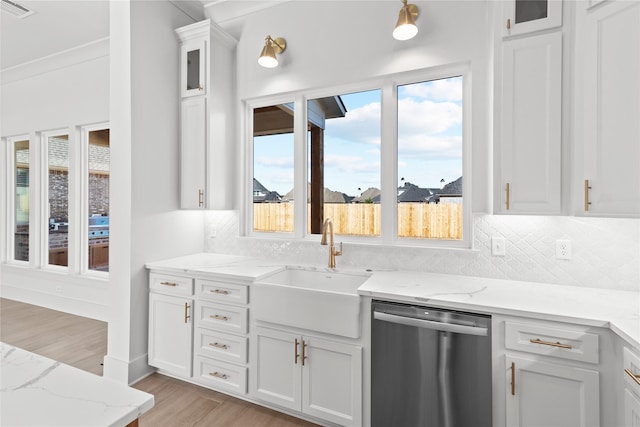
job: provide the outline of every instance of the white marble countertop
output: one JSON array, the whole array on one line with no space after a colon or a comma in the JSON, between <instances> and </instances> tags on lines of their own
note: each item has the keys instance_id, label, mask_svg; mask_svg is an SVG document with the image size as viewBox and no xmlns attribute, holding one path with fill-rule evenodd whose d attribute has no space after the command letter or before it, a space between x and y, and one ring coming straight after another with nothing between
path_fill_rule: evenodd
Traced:
<instances>
[{"instance_id":1,"label":"white marble countertop","mask_svg":"<svg viewBox=\"0 0 640 427\"><path fill-rule=\"evenodd\" d=\"M548 320L569 322L589 326L608 327L640 351L640 292L635 292L519 281L411 271L374 271L371 276L358 290L360 295L376 298L432 305L479 312L527 317ZM178 274L212 274L224 277L239 277L248 280L258 279L283 268L286 264L276 261L247 257L207 253L203 253L146 264L148 268ZM346 269L352 273L356 269ZM314 269L321 268L308 266Z\"/></svg>"},{"instance_id":2,"label":"white marble countertop","mask_svg":"<svg viewBox=\"0 0 640 427\"><path fill-rule=\"evenodd\" d=\"M0 425L4 427L24 426L33 427L61 427L126 426L154 406L154 397L150 394L93 374L4 343L0 343L1 366L0 383Z\"/></svg>"}]
</instances>

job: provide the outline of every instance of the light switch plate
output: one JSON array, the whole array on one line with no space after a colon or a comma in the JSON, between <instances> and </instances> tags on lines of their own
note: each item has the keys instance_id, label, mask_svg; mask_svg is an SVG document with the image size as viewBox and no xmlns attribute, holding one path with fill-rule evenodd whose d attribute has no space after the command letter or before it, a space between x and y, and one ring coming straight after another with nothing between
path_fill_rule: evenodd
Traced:
<instances>
[{"instance_id":1,"label":"light switch plate","mask_svg":"<svg viewBox=\"0 0 640 427\"><path fill-rule=\"evenodd\" d=\"M506 243L504 237L492 237L491 239L491 243L492 255L495 256L505 256L506 254Z\"/></svg>"}]
</instances>

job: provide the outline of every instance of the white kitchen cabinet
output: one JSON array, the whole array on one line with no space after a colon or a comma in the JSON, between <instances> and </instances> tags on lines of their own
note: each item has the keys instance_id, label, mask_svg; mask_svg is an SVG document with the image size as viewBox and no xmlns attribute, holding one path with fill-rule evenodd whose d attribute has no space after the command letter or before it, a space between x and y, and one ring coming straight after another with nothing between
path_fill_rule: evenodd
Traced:
<instances>
[{"instance_id":1,"label":"white kitchen cabinet","mask_svg":"<svg viewBox=\"0 0 640 427\"><path fill-rule=\"evenodd\" d=\"M506 37L535 32L562 26L562 0L506 0L502 2L502 19L500 23L502 30L502 36Z\"/></svg>"},{"instance_id":2,"label":"white kitchen cabinet","mask_svg":"<svg viewBox=\"0 0 640 427\"><path fill-rule=\"evenodd\" d=\"M181 199L180 208L185 209L229 209L233 206L234 169L228 166L235 161L235 74L234 70L236 41L210 20L207 20L176 29L176 33L181 44L180 107L180 155Z\"/></svg>"},{"instance_id":3,"label":"white kitchen cabinet","mask_svg":"<svg viewBox=\"0 0 640 427\"><path fill-rule=\"evenodd\" d=\"M508 393L506 402L507 426L542 426L583 427L600 425L599 400L599 375L597 371L534 359L506 355L506 377Z\"/></svg>"},{"instance_id":4,"label":"white kitchen cabinet","mask_svg":"<svg viewBox=\"0 0 640 427\"><path fill-rule=\"evenodd\" d=\"M562 42L562 32L546 34L502 42L501 139L496 181L500 187L496 189L498 204L496 211L503 213L535 213L556 214L561 211L561 182Z\"/></svg>"},{"instance_id":5,"label":"white kitchen cabinet","mask_svg":"<svg viewBox=\"0 0 640 427\"><path fill-rule=\"evenodd\" d=\"M582 53L583 63L578 62L577 67L581 74L582 83L576 92L576 105L578 109L577 132L577 166L575 209L578 214L608 216L640 216L640 114L640 1L606 1L596 7L578 11L577 50Z\"/></svg>"},{"instance_id":6,"label":"white kitchen cabinet","mask_svg":"<svg viewBox=\"0 0 640 427\"><path fill-rule=\"evenodd\" d=\"M619 375L623 375L624 411L624 416L625 426L630 427L640 427L640 357L629 349L625 347L623 351L623 368Z\"/></svg>"},{"instance_id":7,"label":"white kitchen cabinet","mask_svg":"<svg viewBox=\"0 0 640 427\"><path fill-rule=\"evenodd\" d=\"M192 312L193 300L182 296L167 295L151 291L149 298L149 324L148 361L149 365L181 377L190 378L192 373L192 347L193 325Z\"/></svg>"},{"instance_id":8,"label":"white kitchen cabinet","mask_svg":"<svg viewBox=\"0 0 640 427\"><path fill-rule=\"evenodd\" d=\"M251 341L252 351L251 389L254 397L288 409L294 410L345 426L359 426L361 422L362 402L362 348L358 346L279 330L257 327Z\"/></svg>"}]
</instances>

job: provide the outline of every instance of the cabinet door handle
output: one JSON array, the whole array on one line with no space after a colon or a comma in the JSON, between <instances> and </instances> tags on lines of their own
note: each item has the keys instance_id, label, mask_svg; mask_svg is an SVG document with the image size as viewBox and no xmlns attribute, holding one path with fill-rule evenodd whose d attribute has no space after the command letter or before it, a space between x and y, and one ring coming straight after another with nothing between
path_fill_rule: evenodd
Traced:
<instances>
[{"instance_id":1,"label":"cabinet door handle","mask_svg":"<svg viewBox=\"0 0 640 427\"><path fill-rule=\"evenodd\" d=\"M209 343L210 346L218 348L225 350L227 350L229 348L228 345L224 344L220 344L217 342L213 342L215 343Z\"/></svg>"},{"instance_id":2,"label":"cabinet door handle","mask_svg":"<svg viewBox=\"0 0 640 427\"><path fill-rule=\"evenodd\" d=\"M176 283L164 281L159 283L162 285L174 287L178 286L177 285Z\"/></svg>"},{"instance_id":3,"label":"cabinet door handle","mask_svg":"<svg viewBox=\"0 0 640 427\"><path fill-rule=\"evenodd\" d=\"M209 375L211 376L225 380L229 379L227 378L229 377L225 374L222 374L216 371L217 372L210 372Z\"/></svg>"},{"instance_id":4,"label":"cabinet door handle","mask_svg":"<svg viewBox=\"0 0 640 427\"><path fill-rule=\"evenodd\" d=\"M507 23L506 28L509 30L511 27L511 22L510 17L508 20L507 18Z\"/></svg>"},{"instance_id":5,"label":"cabinet door handle","mask_svg":"<svg viewBox=\"0 0 640 427\"><path fill-rule=\"evenodd\" d=\"M184 310L184 322L185 324L188 323L188 319L190 318L189 311L190 306L189 305L188 303L185 303Z\"/></svg>"},{"instance_id":6,"label":"cabinet door handle","mask_svg":"<svg viewBox=\"0 0 640 427\"><path fill-rule=\"evenodd\" d=\"M210 290L211 293L213 293L225 295L229 295L229 291L217 289L213 289L215 290Z\"/></svg>"},{"instance_id":7,"label":"cabinet door handle","mask_svg":"<svg viewBox=\"0 0 640 427\"><path fill-rule=\"evenodd\" d=\"M303 340L302 341L302 358L301 356L302 361L301 363L303 367L304 365L305 367L305 360L307 359L306 352L307 343Z\"/></svg>"},{"instance_id":8,"label":"cabinet door handle","mask_svg":"<svg viewBox=\"0 0 640 427\"><path fill-rule=\"evenodd\" d=\"M297 338L296 338L294 342L294 364L297 364L298 362L299 355L298 350L299 342Z\"/></svg>"},{"instance_id":9,"label":"cabinet door handle","mask_svg":"<svg viewBox=\"0 0 640 427\"><path fill-rule=\"evenodd\" d=\"M515 362L512 362L511 365L511 395L514 396L515 394Z\"/></svg>"},{"instance_id":10,"label":"cabinet door handle","mask_svg":"<svg viewBox=\"0 0 640 427\"><path fill-rule=\"evenodd\" d=\"M630 369L626 368L624 370L639 386L640 384L640 375L634 374Z\"/></svg>"},{"instance_id":11,"label":"cabinet door handle","mask_svg":"<svg viewBox=\"0 0 640 427\"><path fill-rule=\"evenodd\" d=\"M506 209L507 211L510 210L510 183L507 182L506 185L505 189L506 193Z\"/></svg>"},{"instance_id":12,"label":"cabinet door handle","mask_svg":"<svg viewBox=\"0 0 640 427\"><path fill-rule=\"evenodd\" d=\"M587 178L584 182L584 211L587 212L589 211L589 206L590 208L591 203L589 200L589 191L592 187L589 185L589 181Z\"/></svg>"},{"instance_id":13,"label":"cabinet door handle","mask_svg":"<svg viewBox=\"0 0 640 427\"><path fill-rule=\"evenodd\" d=\"M204 205L204 201L203 199L204 193L203 195L203 190L199 189L198 192L198 206L201 207Z\"/></svg>"},{"instance_id":14,"label":"cabinet door handle","mask_svg":"<svg viewBox=\"0 0 640 427\"><path fill-rule=\"evenodd\" d=\"M531 343L544 345L556 347L566 349L572 349L572 346L567 344L563 344L559 342L553 342L545 341L538 339L530 339Z\"/></svg>"},{"instance_id":15,"label":"cabinet door handle","mask_svg":"<svg viewBox=\"0 0 640 427\"><path fill-rule=\"evenodd\" d=\"M214 315L210 315L209 317L216 320L228 321L229 319L230 318L226 316Z\"/></svg>"}]
</instances>

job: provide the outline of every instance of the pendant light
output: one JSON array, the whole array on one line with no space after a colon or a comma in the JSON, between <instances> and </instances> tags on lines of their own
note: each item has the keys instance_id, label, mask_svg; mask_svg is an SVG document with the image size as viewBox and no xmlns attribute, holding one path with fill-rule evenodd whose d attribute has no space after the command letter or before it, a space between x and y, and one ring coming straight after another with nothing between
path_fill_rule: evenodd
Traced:
<instances>
[{"instance_id":1,"label":"pendant light","mask_svg":"<svg viewBox=\"0 0 640 427\"><path fill-rule=\"evenodd\" d=\"M396 26L393 32L393 37L398 40L408 40L414 37L418 33L418 29L415 23L415 20L418 15L418 9L416 5L412 4L407 4L407 0L402 0L403 5L400 11Z\"/></svg>"}]
</instances>

